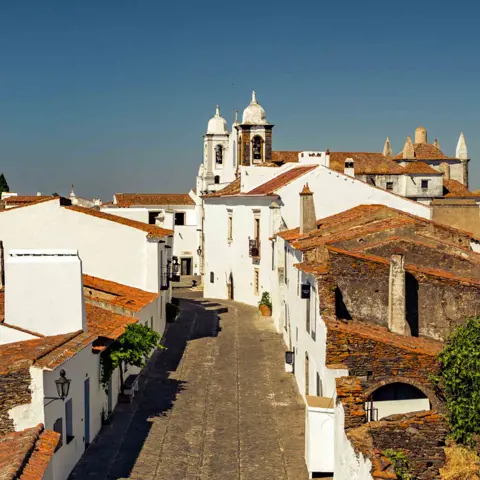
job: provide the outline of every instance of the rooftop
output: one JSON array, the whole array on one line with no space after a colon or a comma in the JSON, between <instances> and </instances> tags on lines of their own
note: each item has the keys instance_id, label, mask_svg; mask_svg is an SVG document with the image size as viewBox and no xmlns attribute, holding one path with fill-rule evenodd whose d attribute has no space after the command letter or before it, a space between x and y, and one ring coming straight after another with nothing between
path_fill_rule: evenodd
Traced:
<instances>
[{"instance_id":1,"label":"rooftop","mask_svg":"<svg viewBox=\"0 0 480 480\"><path fill-rule=\"evenodd\" d=\"M413 143L414 152L414 156L415 160L454 160L454 157L449 157L442 152L439 148L432 144L426 143ZM403 151L396 155L393 160L405 161L409 161L403 158Z\"/></svg>"},{"instance_id":2,"label":"rooftop","mask_svg":"<svg viewBox=\"0 0 480 480\"><path fill-rule=\"evenodd\" d=\"M115 198L116 202L112 206L124 207L147 206L160 206L183 205L194 206L195 203L188 193L184 194L138 193L116 193Z\"/></svg>"},{"instance_id":3,"label":"rooftop","mask_svg":"<svg viewBox=\"0 0 480 480\"><path fill-rule=\"evenodd\" d=\"M385 156L381 153L373 152L330 152L330 168L336 171L344 172L344 163L347 158L352 158L354 161L355 175L367 174L404 174L404 169L390 158Z\"/></svg>"},{"instance_id":4,"label":"rooftop","mask_svg":"<svg viewBox=\"0 0 480 480\"><path fill-rule=\"evenodd\" d=\"M55 449L60 439L60 434L49 430L45 430L43 424L18 432L13 432L0 437L0 480L13 480L17 479L30 480L37 480L42 478L55 451Z\"/></svg>"}]
</instances>

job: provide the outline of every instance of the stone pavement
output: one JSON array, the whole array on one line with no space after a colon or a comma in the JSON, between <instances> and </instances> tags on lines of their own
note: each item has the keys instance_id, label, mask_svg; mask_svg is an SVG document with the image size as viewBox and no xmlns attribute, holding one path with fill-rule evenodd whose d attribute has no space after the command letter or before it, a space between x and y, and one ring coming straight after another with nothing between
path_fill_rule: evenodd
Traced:
<instances>
[{"instance_id":1,"label":"stone pavement","mask_svg":"<svg viewBox=\"0 0 480 480\"><path fill-rule=\"evenodd\" d=\"M72 473L70 479L203 480L230 479L253 480L304 480L308 478L304 462L304 405L297 392L293 376L284 372L284 350L282 338L276 334L270 321L257 316L254 308L236 302L203 300L200 293L177 289L176 295L181 298L182 316L170 326L164 340L168 349L155 354L144 374L140 391L131 404L116 407L113 424L104 427ZM220 314L220 331L216 337L217 313L227 307L229 312Z\"/></svg>"}]
</instances>

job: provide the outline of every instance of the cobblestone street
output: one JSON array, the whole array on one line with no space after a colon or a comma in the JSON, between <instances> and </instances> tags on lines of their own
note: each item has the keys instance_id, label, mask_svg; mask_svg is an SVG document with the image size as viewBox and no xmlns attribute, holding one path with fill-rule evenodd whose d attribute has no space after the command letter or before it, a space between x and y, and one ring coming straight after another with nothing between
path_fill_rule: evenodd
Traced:
<instances>
[{"instance_id":1,"label":"cobblestone street","mask_svg":"<svg viewBox=\"0 0 480 480\"><path fill-rule=\"evenodd\" d=\"M183 290L173 293L181 298L182 312L180 318L169 326L165 339L167 349L156 353L142 378L140 390L131 404L120 404L116 410L112 424L105 427L83 456L70 479L90 479L223 480L237 479L246 480L304 480L308 478L304 462L304 408L291 375L284 373L284 344L269 321L257 316L255 308L228 301L215 302L202 299L200 293ZM220 313L220 333L215 337L216 315L227 307L229 312Z\"/></svg>"}]
</instances>

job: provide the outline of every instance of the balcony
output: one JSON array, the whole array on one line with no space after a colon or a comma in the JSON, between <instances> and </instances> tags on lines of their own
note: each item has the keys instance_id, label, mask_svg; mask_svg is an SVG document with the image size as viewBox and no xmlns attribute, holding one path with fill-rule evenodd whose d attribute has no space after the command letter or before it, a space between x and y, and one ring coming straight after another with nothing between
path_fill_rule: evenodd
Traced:
<instances>
[{"instance_id":1,"label":"balcony","mask_svg":"<svg viewBox=\"0 0 480 480\"><path fill-rule=\"evenodd\" d=\"M258 239L249 239L249 256L256 259L260 258L260 243Z\"/></svg>"}]
</instances>

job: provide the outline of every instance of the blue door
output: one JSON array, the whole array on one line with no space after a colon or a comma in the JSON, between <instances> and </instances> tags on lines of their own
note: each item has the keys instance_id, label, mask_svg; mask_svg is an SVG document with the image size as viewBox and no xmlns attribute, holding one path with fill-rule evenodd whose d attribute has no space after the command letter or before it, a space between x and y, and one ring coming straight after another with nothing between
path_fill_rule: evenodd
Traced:
<instances>
[{"instance_id":1,"label":"blue door","mask_svg":"<svg viewBox=\"0 0 480 480\"><path fill-rule=\"evenodd\" d=\"M90 441L90 380L88 377L84 382L84 406L85 410L84 419L84 425L85 429L84 436L85 448L89 447Z\"/></svg>"}]
</instances>

